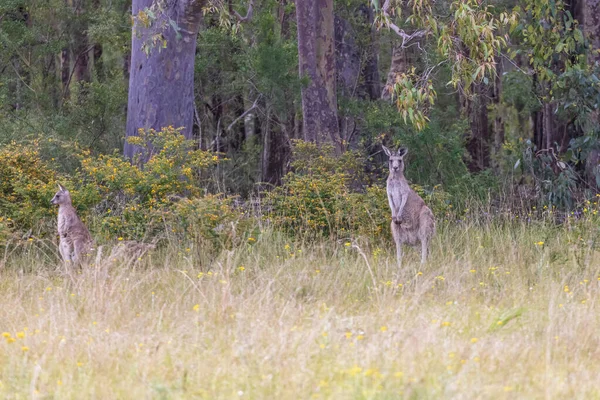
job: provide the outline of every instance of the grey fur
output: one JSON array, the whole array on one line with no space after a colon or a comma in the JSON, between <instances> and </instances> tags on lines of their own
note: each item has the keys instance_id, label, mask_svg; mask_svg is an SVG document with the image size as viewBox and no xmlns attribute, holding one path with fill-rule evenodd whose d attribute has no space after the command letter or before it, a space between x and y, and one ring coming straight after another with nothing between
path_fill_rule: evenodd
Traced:
<instances>
[{"instance_id":1,"label":"grey fur","mask_svg":"<svg viewBox=\"0 0 600 400\"><path fill-rule=\"evenodd\" d=\"M71 196L68 190L59 184L59 190L52 199L51 203L59 206L58 217L58 232L60 237L59 246L59 250L64 262L68 263L81 261L83 257L91 252L93 242L90 234L88 230L77 215L76 211L72 204Z\"/></svg>"},{"instance_id":2,"label":"grey fur","mask_svg":"<svg viewBox=\"0 0 600 400\"><path fill-rule=\"evenodd\" d=\"M389 158L389 175L387 181L387 194L392 216L391 231L396 245L398 266L402 266L402 245L407 244L415 247L419 241L421 245L421 264L426 262L429 249L429 243L435 232L435 220L432 212L416 192L412 189L404 176L404 158L408 152L406 148L401 147L395 153L383 145L383 149Z\"/></svg>"}]
</instances>

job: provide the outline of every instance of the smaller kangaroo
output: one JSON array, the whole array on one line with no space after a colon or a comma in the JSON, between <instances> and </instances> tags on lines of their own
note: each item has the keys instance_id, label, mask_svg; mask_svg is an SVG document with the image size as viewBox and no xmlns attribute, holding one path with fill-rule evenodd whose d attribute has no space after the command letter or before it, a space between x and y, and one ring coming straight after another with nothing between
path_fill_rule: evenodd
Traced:
<instances>
[{"instance_id":1,"label":"smaller kangaroo","mask_svg":"<svg viewBox=\"0 0 600 400\"><path fill-rule=\"evenodd\" d=\"M59 246L59 250L64 262L68 263L81 261L82 257L91 250L92 244L92 239L88 230L77 215L76 211L72 204L70 192L58 183L59 190L52 199L51 203L59 206L58 215L58 232L60 237Z\"/></svg>"},{"instance_id":2,"label":"smaller kangaroo","mask_svg":"<svg viewBox=\"0 0 600 400\"><path fill-rule=\"evenodd\" d=\"M404 175L404 158L408 152L407 148L402 147L395 153L383 145L384 150L389 159L389 175L387 179L387 193L392 215L391 231L396 245L398 267L402 266L402 244L416 246L418 241L421 243L421 264L425 263L427 259L429 242L435 233L435 220L432 212L417 193L410 187Z\"/></svg>"}]
</instances>

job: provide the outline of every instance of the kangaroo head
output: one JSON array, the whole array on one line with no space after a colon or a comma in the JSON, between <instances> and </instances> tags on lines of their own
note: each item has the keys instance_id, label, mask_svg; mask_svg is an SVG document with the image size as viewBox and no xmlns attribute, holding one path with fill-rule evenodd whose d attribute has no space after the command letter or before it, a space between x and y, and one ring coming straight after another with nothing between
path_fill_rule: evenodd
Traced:
<instances>
[{"instance_id":1,"label":"kangaroo head","mask_svg":"<svg viewBox=\"0 0 600 400\"><path fill-rule=\"evenodd\" d=\"M408 151L405 147L400 147L395 153L386 147L382 146L386 154L389 158L389 170L391 174L399 173L403 173L404 169L404 158Z\"/></svg>"},{"instance_id":2,"label":"kangaroo head","mask_svg":"<svg viewBox=\"0 0 600 400\"><path fill-rule=\"evenodd\" d=\"M69 191L60 184L58 184L59 188L58 192L54 196L51 201L51 204L58 205L72 204L71 203L71 197Z\"/></svg>"}]
</instances>

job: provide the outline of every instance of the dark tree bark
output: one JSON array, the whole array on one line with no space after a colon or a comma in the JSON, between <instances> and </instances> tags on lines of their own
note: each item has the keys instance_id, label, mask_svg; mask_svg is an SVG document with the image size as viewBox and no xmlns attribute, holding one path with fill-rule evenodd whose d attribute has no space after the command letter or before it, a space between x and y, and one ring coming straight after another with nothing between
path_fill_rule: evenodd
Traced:
<instances>
[{"instance_id":1,"label":"dark tree bark","mask_svg":"<svg viewBox=\"0 0 600 400\"><path fill-rule=\"evenodd\" d=\"M24 106L25 102L23 95L31 80L29 68L25 64L19 55L15 53L11 56L10 63L15 73L15 78L8 84L9 91L13 96L13 101L12 108L19 111ZM31 21L30 16L26 9L21 6L16 11L10 18L16 23L22 24L31 29ZM24 49L23 53L27 53L27 49Z\"/></svg>"},{"instance_id":2,"label":"dark tree bark","mask_svg":"<svg viewBox=\"0 0 600 400\"><path fill-rule=\"evenodd\" d=\"M473 84L471 97L463 97L461 101L462 108L469 121L470 129L470 133L466 138L466 148L469 154L470 158L467 162L467 166L471 172L477 172L482 171L490 167L491 141L491 133L487 107L490 100L490 87L482 83L478 84Z\"/></svg>"},{"instance_id":3,"label":"dark tree bark","mask_svg":"<svg viewBox=\"0 0 600 400\"><path fill-rule=\"evenodd\" d=\"M105 74L103 61L102 57L103 53L103 47L101 43L95 43L93 49L93 53L94 67L98 81L103 82L105 79Z\"/></svg>"},{"instance_id":4,"label":"dark tree bark","mask_svg":"<svg viewBox=\"0 0 600 400\"><path fill-rule=\"evenodd\" d=\"M285 165L290 156L290 149L286 139L287 135L286 128L286 123L280 121L268 110L266 114L265 129L263 137L262 177L262 181L275 185L280 185L285 172Z\"/></svg>"},{"instance_id":5,"label":"dark tree bark","mask_svg":"<svg viewBox=\"0 0 600 400\"><path fill-rule=\"evenodd\" d=\"M360 69L360 53L354 37L355 33L352 28L350 22L336 15L334 18L335 26L336 71L337 85L342 96L346 97L350 97L354 96L357 87L359 83Z\"/></svg>"},{"instance_id":6,"label":"dark tree bark","mask_svg":"<svg viewBox=\"0 0 600 400\"><path fill-rule=\"evenodd\" d=\"M68 45L61 50L61 79L63 95L63 99L68 99L70 96L69 86L71 73L70 52Z\"/></svg>"},{"instance_id":7,"label":"dark tree bark","mask_svg":"<svg viewBox=\"0 0 600 400\"><path fill-rule=\"evenodd\" d=\"M56 109L59 105L60 97L58 88L56 64L56 54L50 54L46 55L46 67L43 79L44 84L44 88L49 94L50 99L52 107Z\"/></svg>"},{"instance_id":8,"label":"dark tree bark","mask_svg":"<svg viewBox=\"0 0 600 400\"><path fill-rule=\"evenodd\" d=\"M505 135L504 122L500 108L501 106L502 84L503 67L502 60L497 60L497 67L492 94L492 101L496 108L496 114L493 122L494 142L494 155L499 155L505 140Z\"/></svg>"},{"instance_id":9,"label":"dark tree bark","mask_svg":"<svg viewBox=\"0 0 600 400\"><path fill-rule=\"evenodd\" d=\"M169 125L183 128L182 132L186 138L192 138L194 114L194 66L197 34L199 29L203 0L173 0L168 2L164 15L159 15L151 28L135 26L132 36L131 73L129 89L126 136L135 136L140 128L158 130ZM141 47L160 26L164 29L162 33L167 42L166 48L153 47L148 56ZM137 14L146 7L152 6L154 0L133 0L132 15ZM139 148L126 142L124 148L124 154L131 159L139 152ZM180 39L168 20L174 20L179 29Z\"/></svg>"},{"instance_id":10,"label":"dark tree bark","mask_svg":"<svg viewBox=\"0 0 600 400\"><path fill-rule=\"evenodd\" d=\"M130 75L131 55L131 49L129 45L128 47L123 50L122 59L122 71L123 77L126 82L129 82ZM124 0L122 11L124 15L129 16L131 15L131 9L130 2Z\"/></svg>"},{"instance_id":11,"label":"dark tree bark","mask_svg":"<svg viewBox=\"0 0 600 400\"><path fill-rule=\"evenodd\" d=\"M105 78L104 66L102 56L103 52L103 48L102 44L97 42L93 47L93 65L98 81L102 82ZM95 12L100 12L101 5L100 4L100 0L92 0L92 6Z\"/></svg>"},{"instance_id":12,"label":"dark tree bark","mask_svg":"<svg viewBox=\"0 0 600 400\"><path fill-rule=\"evenodd\" d=\"M333 144L337 152L342 152L342 145L338 126L337 109L334 37L334 25L333 0L296 0L296 9L298 40L299 68L300 77L309 79L308 84L302 88L303 130L305 140L319 144L328 142Z\"/></svg>"},{"instance_id":13,"label":"dark tree bark","mask_svg":"<svg viewBox=\"0 0 600 400\"><path fill-rule=\"evenodd\" d=\"M381 89L379 69L379 40L377 31L374 25L374 21L373 8L365 6L361 8L363 12L370 31L370 45L367 51L367 58L362 73L364 81L365 90L370 100L375 100L380 97Z\"/></svg>"},{"instance_id":14,"label":"dark tree bark","mask_svg":"<svg viewBox=\"0 0 600 400\"><path fill-rule=\"evenodd\" d=\"M64 31L67 33L67 42L61 50L60 61L61 59L61 82L62 86L63 100L67 100L70 96L69 88L71 76L71 52L69 38L70 40L70 25L68 21L65 21ZM65 4L69 7L71 6L70 0L65 0Z\"/></svg>"},{"instance_id":15,"label":"dark tree bark","mask_svg":"<svg viewBox=\"0 0 600 400\"><path fill-rule=\"evenodd\" d=\"M361 58L360 51L355 39L356 33L350 22L345 19L335 15L334 19L335 27L336 77L338 92L344 100L361 96L359 92L361 67ZM338 115L340 136L346 146L352 145L348 142L353 139L353 133L356 128L356 124L354 116L348 115L341 109Z\"/></svg>"},{"instance_id":16,"label":"dark tree bark","mask_svg":"<svg viewBox=\"0 0 600 400\"><path fill-rule=\"evenodd\" d=\"M74 75L77 82L82 83L88 83L91 81L91 77L89 65L89 52L90 54L89 40L87 35L88 23L83 2L78 2L75 11L77 22L73 33L74 39L74 53L75 57L74 64Z\"/></svg>"}]
</instances>

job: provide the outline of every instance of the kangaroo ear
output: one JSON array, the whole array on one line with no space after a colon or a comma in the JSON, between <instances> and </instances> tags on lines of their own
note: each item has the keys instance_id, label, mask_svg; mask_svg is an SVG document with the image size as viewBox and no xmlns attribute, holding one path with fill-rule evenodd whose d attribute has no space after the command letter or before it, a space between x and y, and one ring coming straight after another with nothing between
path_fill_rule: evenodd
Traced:
<instances>
[{"instance_id":1,"label":"kangaroo ear","mask_svg":"<svg viewBox=\"0 0 600 400\"><path fill-rule=\"evenodd\" d=\"M400 147L397 152L397 155L401 157L405 157L408 152L407 148L403 147Z\"/></svg>"},{"instance_id":2,"label":"kangaroo ear","mask_svg":"<svg viewBox=\"0 0 600 400\"><path fill-rule=\"evenodd\" d=\"M68 191L67 190L66 188L59 183L58 182L59 191L64 192Z\"/></svg>"},{"instance_id":3,"label":"kangaroo ear","mask_svg":"<svg viewBox=\"0 0 600 400\"><path fill-rule=\"evenodd\" d=\"M392 156L392 152L387 147L382 145L382 147L385 153L388 157L391 157Z\"/></svg>"}]
</instances>

